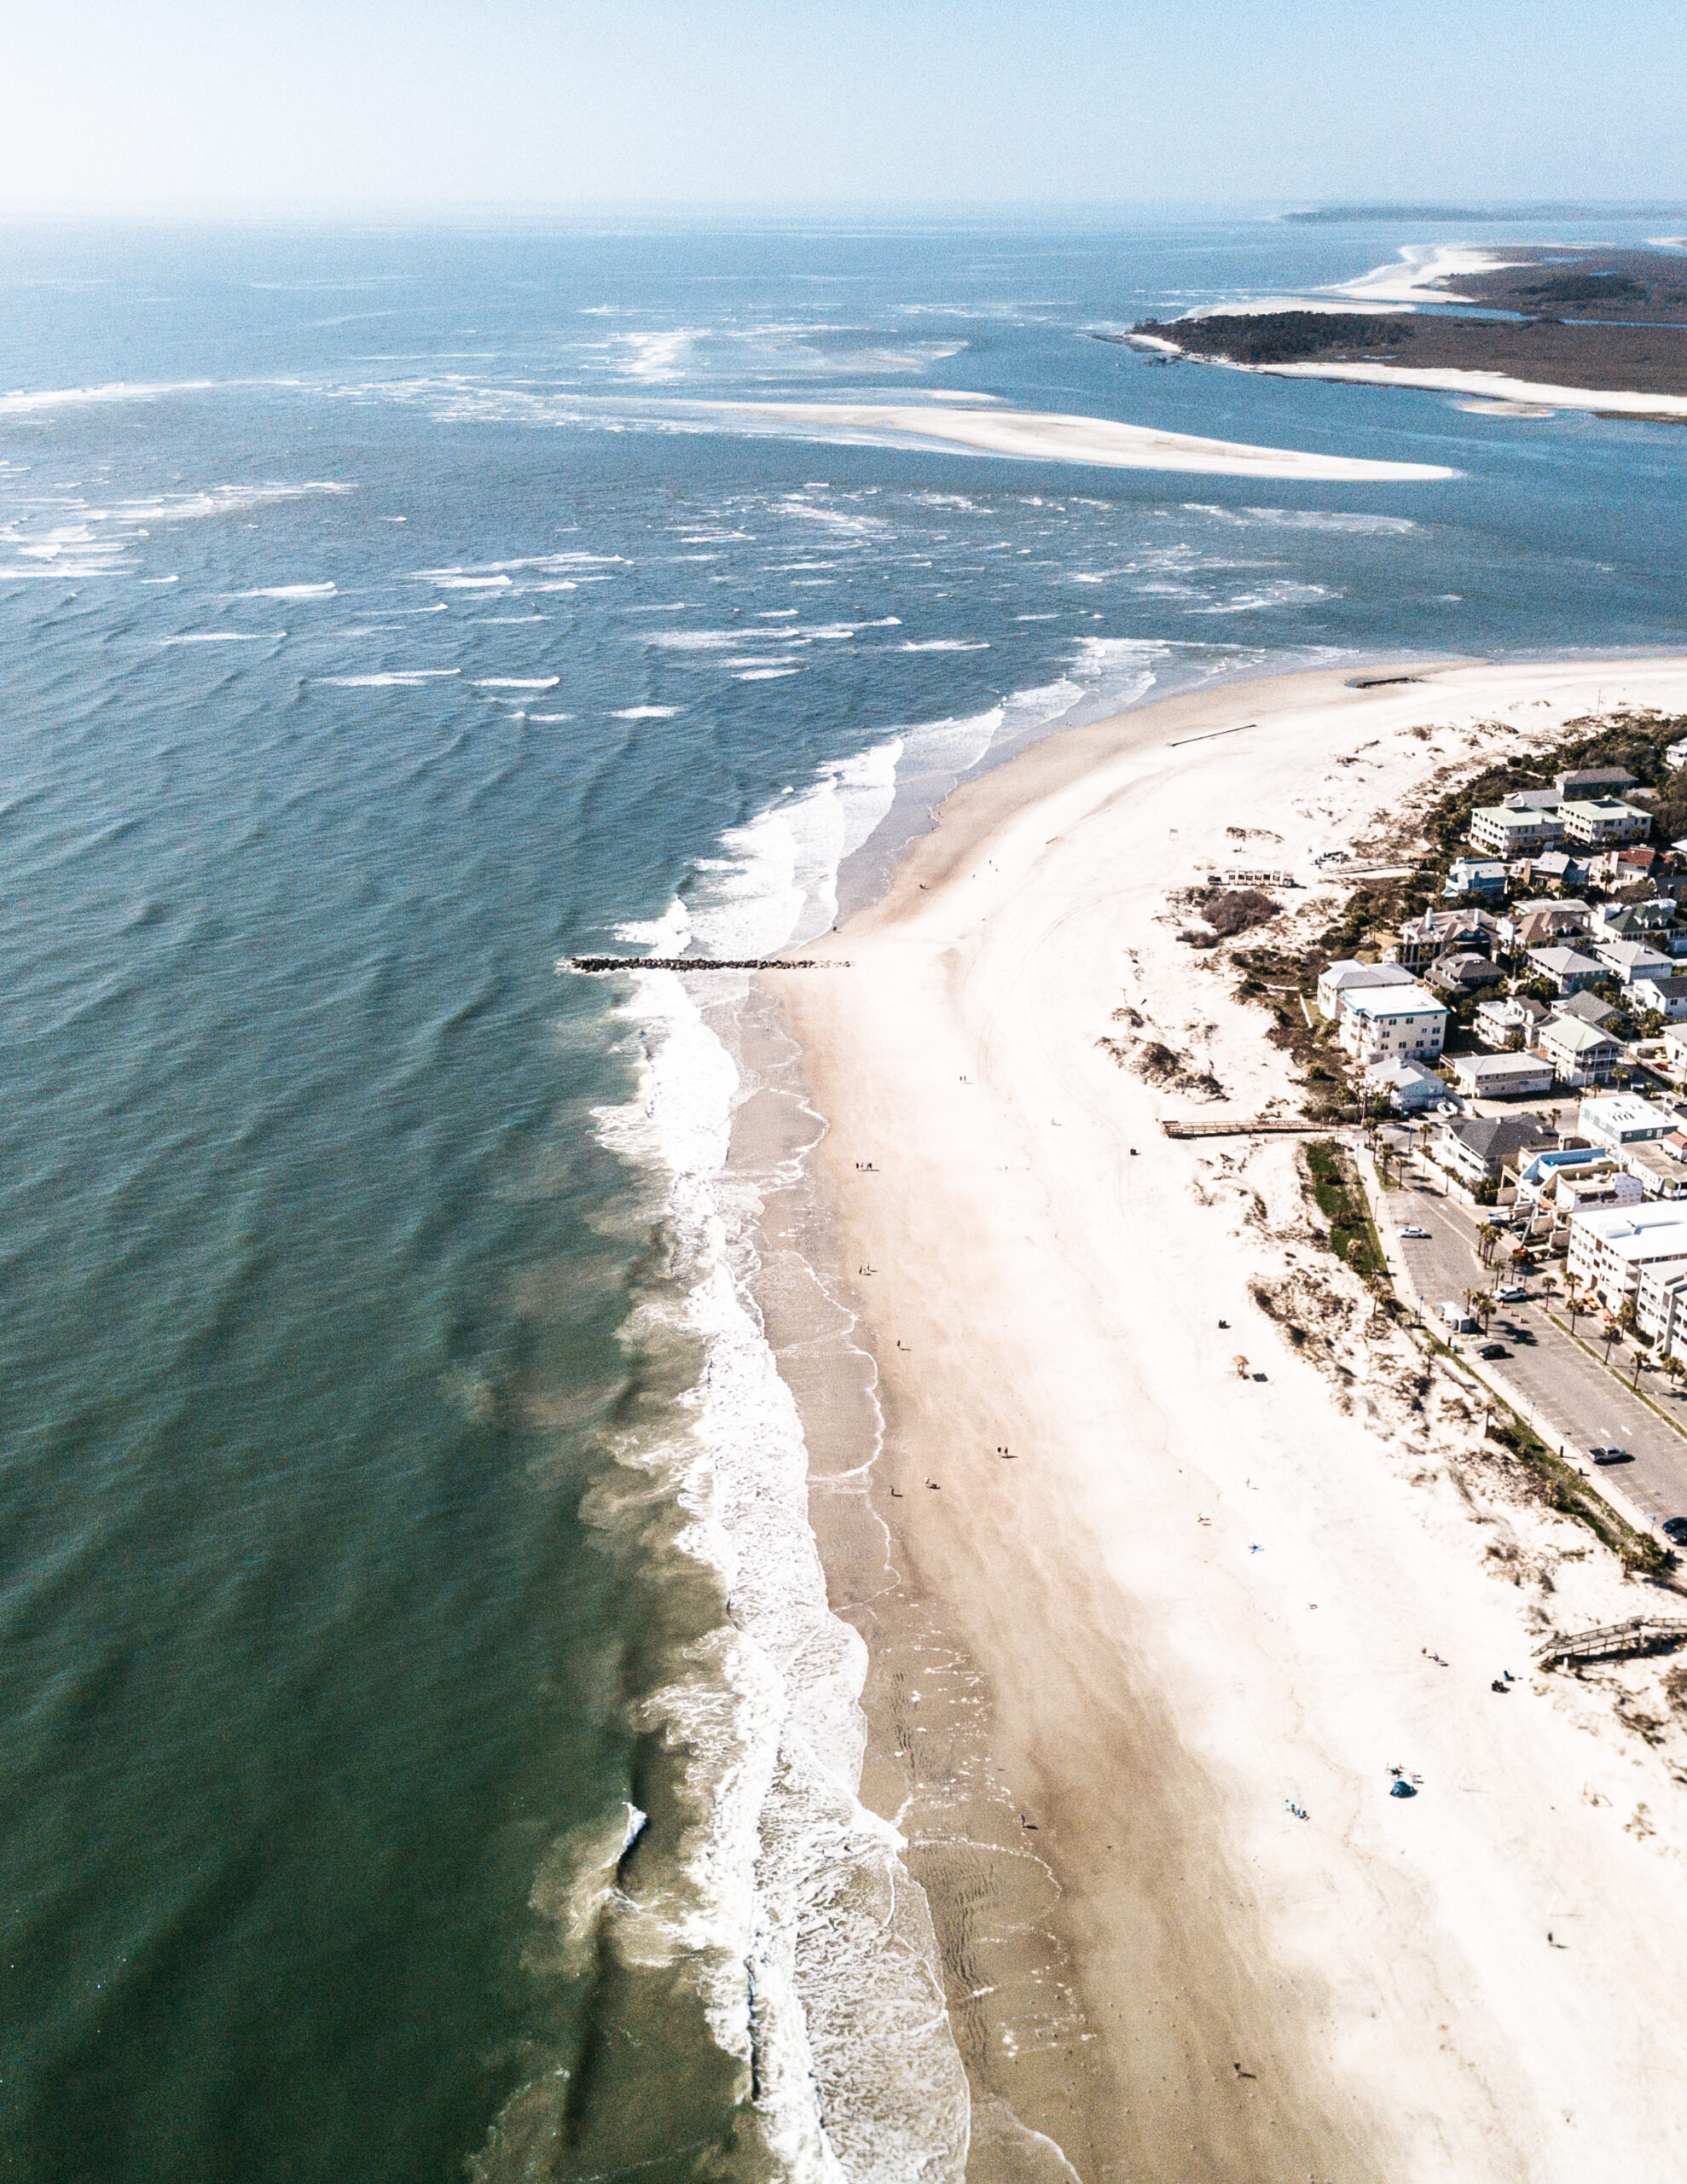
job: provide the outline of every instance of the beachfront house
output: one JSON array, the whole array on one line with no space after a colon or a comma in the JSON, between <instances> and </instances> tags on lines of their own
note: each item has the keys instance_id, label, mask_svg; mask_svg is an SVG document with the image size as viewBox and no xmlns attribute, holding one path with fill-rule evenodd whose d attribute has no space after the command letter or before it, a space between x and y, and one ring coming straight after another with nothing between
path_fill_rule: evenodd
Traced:
<instances>
[{"instance_id":1,"label":"beachfront house","mask_svg":"<svg viewBox=\"0 0 1687 2184\"><path fill-rule=\"evenodd\" d=\"M1660 973L1667 977L1676 968L1675 960L1642 938L1623 938L1614 939L1594 939L1590 943L1592 956L1627 985L1638 978Z\"/></svg>"},{"instance_id":2,"label":"beachfront house","mask_svg":"<svg viewBox=\"0 0 1687 2184\"><path fill-rule=\"evenodd\" d=\"M1568 945L1557 944L1528 950L1527 961L1533 971L1545 980L1561 995L1570 996L1609 975L1605 967L1594 959Z\"/></svg>"},{"instance_id":3,"label":"beachfront house","mask_svg":"<svg viewBox=\"0 0 1687 2184\"><path fill-rule=\"evenodd\" d=\"M1508 884L1508 872L1504 863L1458 858L1452 863L1442 889L1443 898L1454 899L1471 894L1496 898L1503 897Z\"/></svg>"},{"instance_id":4,"label":"beachfront house","mask_svg":"<svg viewBox=\"0 0 1687 2184\"><path fill-rule=\"evenodd\" d=\"M1448 1087L1438 1075L1417 1063L1397 1056L1374 1065L1364 1072L1363 1085L1367 1100L1386 1103L1403 1112L1420 1112L1433 1108L1446 1099Z\"/></svg>"},{"instance_id":5,"label":"beachfront house","mask_svg":"<svg viewBox=\"0 0 1687 2184\"><path fill-rule=\"evenodd\" d=\"M1624 1298L1636 1297L1643 1268L1687 1258L1687 1208L1679 1202L1659 1201L1616 1209L1584 1211L1572 1217L1568 1225L1567 1271L1571 1287L1592 1293L1612 1312L1618 1310Z\"/></svg>"},{"instance_id":6,"label":"beachfront house","mask_svg":"<svg viewBox=\"0 0 1687 2184\"><path fill-rule=\"evenodd\" d=\"M1406 985L1415 983L1411 972L1396 963L1368 963L1346 958L1329 964L1319 978L1315 997L1320 1015L1331 1021L1340 1014L1342 995L1348 990L1371 987Z\"/></svg>"},{"instance_id":7,"label":"beachfront house","mask_svg":"<svg viewBox=\"0 0 1687 2184\"><path fill-rule=\"evenodd\" d=\"M1386 950L1388 960L1412 973L1419 972L1442 953L1493 949L1498 926L1493 915L1477 909L1448 912L1427 911L1415 918L1402 922L1396 938Z\"/></svg>"},{"instance_id":8,"label":"beachfront house","mask_svg":"<svg viewBox=\"0 0 1687 2184\"><path fill-rule=\"evenodd\" d=\"M1687 1019L1687 975L1678 969L1666 976L1649 975L1637 978L1627 990L1630 1005L1638 1014L1659 1014L1668 1023Z\"/></svg>"},{"instance_id":9,"label":"beachfront house","mask_svg":"<svg viewBox=\"0 0 1687 2184\"><path fill-rule=\"evenodd\" d=\"M1515 793L1496 805L1476 808L1472 813L1467 836L1473 848L1504 860L1516 861L1560 845L1565 838L1565 827L1559 809L1562 800L1556 790Z\"/></svg>"},{"instance_id":10,"label":"beachfront house","mask_svg":"<svg viewBox=\"0 0 1687 2184\"><path fill-rule=\"evenodd\" d=\"M1636 786L1636 776L1621 766L1606 766L1562 772L1555 779L1555 787L1561 799L1577 799L1590 793L1599 796L1613 796Z\"/></svg>"},{"instance_id":11,"label":"beachfront house","mask_svg":"<svg viewBox=\"0 0 1687 2184\"><path fill-rule=\"evenodd\" d=\"M1567 801L1562 808L1565 840L1569 845L1603 849L1643 839L1650 828L1650 815L1630 804L1609 797L1589 797L1584 800Z\"/></svg>"},{"instance_id":12,"label":"beachfront house","mask_svg":"<svg viewBox=\"0 0 1687 2184\"><path fill-rule=\"evenodd\" d=\"M1557 1078L1573 1089L1609 1084L1621 1049L1620 1043L1599 1028L1573 1017L1561 1016L1550 1019L1538 1032L1535 1047L1542 1059L1551 1065Z\"/></svg>"},{"instance_id":13,"label":"beachfront house","mask_svg":"<svg viewBox=\"0 0 1687 2184\"><path fill-rule=\"evenodd\" d=\"M1498 1182L1507 1164L1516 1166L1535 1152L1556 1145L1555 1131L1530 1116L1503 1118L1456 1118L1443 1123L1435 1156L1441 1165L1474 1191L1486 1182Z\"/></svg>"},{"instance_id":14,"label":"beachfront house","mask_svg":"<svg viewBox=\"0 0 1687 2184\"><path fill-rule=\"evenodd\" d=\"M1510 1053L1472 1053L1449 1057L1449 1062L1460 1089L1470 1097L1481 1099L1541 1096L1551 1092L1554 1078L1553 1065L1539 1055L1525 1052Z\"/></svg>"},{"instance_id":15,"label":"beachfront house","mask_svg":"<svg viewBox=\"0 0 1687 2184\"><path fill-rule=\"evenodd\" d=\"M1415 982L1406 986L1366 987L1344 991L1337 1034L1344 1050L1365 1066L1395 1057L1423 1062L1435 1060L1441 1052L1450 1011L1433 995Z\"/></svg>"},{"instance_id":16,"label":"beachfront house","mask_svg":"<svg viewBox=\"0 0 1687 2184\"><path fill-rule=\"evenodd\" d=\"M1492 1048L1504 1050L1516 1045L1528 1046L1549 1013L1545 1004L1528 996L1494 996L1481 1003L1475 1013L1474 1027L1477 1037Z\"/></svg>"},{"instance_id":17,"label":"beachfront house","mask_svg":"<svg viewBox=\"0 0 1687 2184\"><path fill-rule=\"evenodd\" d=\"M1673 770L1679 769L1684 764L1687 764L1687 739L1675 742L1666 747L1663 756L1666 766Z\"/></svg>"}]
</instances>

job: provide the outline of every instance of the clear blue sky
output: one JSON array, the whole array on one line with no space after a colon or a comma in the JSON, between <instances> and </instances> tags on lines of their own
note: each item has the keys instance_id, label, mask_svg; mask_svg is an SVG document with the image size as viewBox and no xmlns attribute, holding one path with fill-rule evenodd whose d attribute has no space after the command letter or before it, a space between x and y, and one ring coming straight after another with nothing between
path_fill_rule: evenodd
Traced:
<instances>
[{"instance_id":1,"label":"clear blue sky","mask_svg":"<svg viewBox=\"0 0 1687 2184\"><path fill-rule=\"evenodd\" d=\"M479 203L530 206L639 200L677 203L1267 201L1382 196L1659 197L1687 195L1687 15L1676 0L16 0L6 12L0 75L0 210L349 208Z\"/></svg>"}]
</instances>

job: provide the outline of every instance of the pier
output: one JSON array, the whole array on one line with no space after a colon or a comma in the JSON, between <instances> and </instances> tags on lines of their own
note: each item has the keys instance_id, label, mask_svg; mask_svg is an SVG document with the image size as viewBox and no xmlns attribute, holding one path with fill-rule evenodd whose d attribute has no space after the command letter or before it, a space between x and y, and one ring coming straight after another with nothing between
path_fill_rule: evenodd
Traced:
<instances>
[{"instance_id":1,"label":"pier","mask_svg":"<svg viewBox=\"0 0 1687 2184\"><path fill-rule=\"evenodd\" d=\"M557 969L594 974L651 970L686 972L825 970L851 967L846 960L766 958L747 959L720 959L703 957L667 957L579 956L560 958Z\"/></svg>"}]
</instances>

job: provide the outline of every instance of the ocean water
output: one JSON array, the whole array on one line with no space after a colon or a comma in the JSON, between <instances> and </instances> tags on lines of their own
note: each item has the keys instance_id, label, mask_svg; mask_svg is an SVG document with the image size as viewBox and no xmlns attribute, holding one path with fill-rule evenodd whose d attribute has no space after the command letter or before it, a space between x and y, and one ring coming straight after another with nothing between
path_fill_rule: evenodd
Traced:
<instances>
[{"instance_id":1,"label":"ocean water","mask_svg":"<svg viewBox=\"0 0 1687 2184\"><path fill-rule=\"evenodd\" d=\"M858 1805L860 1641L831 1615L805 1513L803 1442L751 1294L758 1179L722 1168L744 1080L721 1016L671 973L604 982L557 973L559 956L616 946L743 956L815 934L875 887L952 781L1054 728L1217 677L1404 651L1501 654L1684 646L1684 433L1589 417L1475 418L1446 398L1160 366L1091 337L1148 316L1354 277L1434 230L1174 223L617 224L421 229L6 231L0 238L0 595L7 1095L0 1107L3 2019L2 2171L34 2184L408 2184L458 2176L948 2180L965 2165L967 2099L892 1827ZM1446 482L1313 486L1047 465L771 428L703 402L924 397L948 389L1227 439L1454 467Z\"/></svg>"}]
</instances>

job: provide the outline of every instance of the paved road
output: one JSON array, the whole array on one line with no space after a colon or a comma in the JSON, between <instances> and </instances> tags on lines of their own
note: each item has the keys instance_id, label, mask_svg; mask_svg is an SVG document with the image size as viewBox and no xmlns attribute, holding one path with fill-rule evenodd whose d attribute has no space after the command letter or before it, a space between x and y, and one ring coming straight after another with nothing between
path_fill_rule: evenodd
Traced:
<instances>
[{"instance_id":1,"label":"paved road","mask_svg":"<svg viewBox=\"0 0 1687 2184\"><path fill-rule=\"evenodd\" d=\"M1603 1479L1656 1524L1687 1513L1687 1397L1673 1395L1662 1373L1642 1374L1640 1385L1662 1411L1680 1417L1683 1432L1676 1431L1629 1390L1634 1353L1619 1346L1611 1354L1626 1368L1620 1374L1608 1369L1550 1320L1537 1282L1531 1281L1531 1303L1496 1308L1487 1339L1502 1341L1510 1355L1493 1368L1530 1402L1571 1460L1577 1461L1596 1484ZM1443 1300L1461 1302L1468 1287L1491 1286L1496 1278L1481 1269L1475 1240L1481 1217L1422 1177L1409 1177L1405 1188L1383 1194L1383 1217L1395 1232L1392 1240L1431 1320ZM1615 1443L1633 1452L1633 1462L1596 1470L1586 1458L1589 1447ZM1426 1240L1400 1237L1402 1225L1419 1225L1430 1232ZM1468 1353L1481 1338L1463 1337L1458 1346Z\"/></svg>"}]
</instances>

